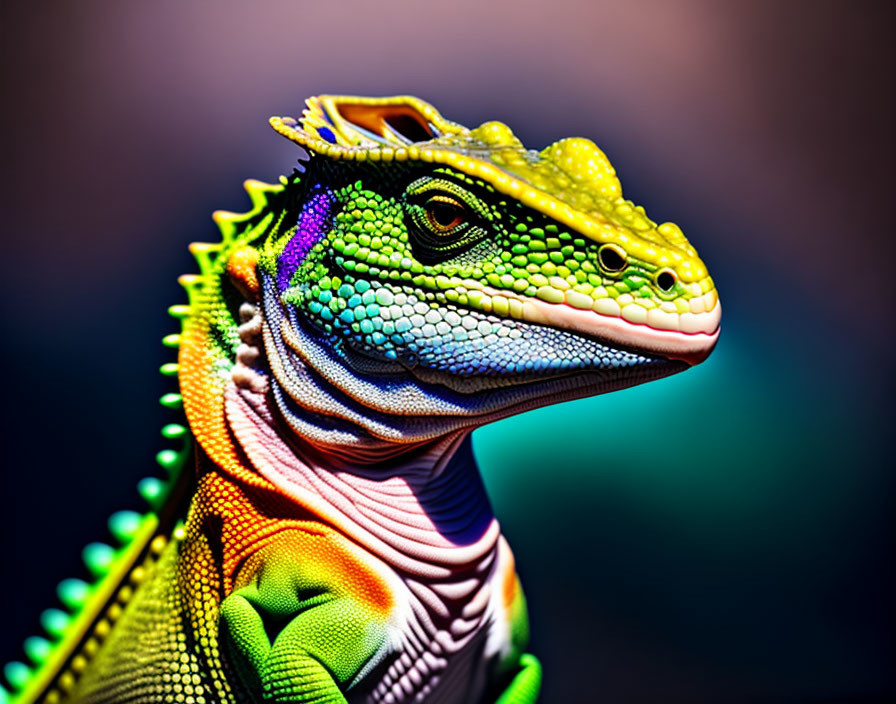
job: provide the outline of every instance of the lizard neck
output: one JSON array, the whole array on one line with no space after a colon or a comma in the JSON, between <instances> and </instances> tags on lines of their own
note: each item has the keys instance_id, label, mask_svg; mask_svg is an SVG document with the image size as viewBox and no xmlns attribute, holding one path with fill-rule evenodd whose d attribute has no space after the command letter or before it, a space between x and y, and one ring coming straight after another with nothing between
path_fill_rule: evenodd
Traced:
<instances>
[{"instance_id":1,"label":"lizard neck","mask_svg":"<svg viewBox=\"0 0 896 704\"><path fill-rule=\"evenodd\" d=\"M240 345L223 400L226 423L247 468L296 503L315 514L401 572L421 578L448 579L469 569L479 569L493 557L500 533L469 445L470 422L447 430L413 408L413 398L407 407L392 415L379 412L360 401L357 385L366 384L365 394L371 394L375 384L383 384L383 394L391 381L376 374L355 374L350 365L342 366L344 378L325 378L320 367L334 368L335 364L315 364L315 353L296 344L297 352L280 350L274 332L259 306L246 303L241 307Z\"/></svg>"},{"instance_id":2,"label":"lizard neck","mask_svg":"<svg viewBox=\"0 0 896 704\"><path fill-rule=\"evenodd\" d=\"M397 569L420 578L446 578L467 567L475 567L494 552L500 533L471 451L468 432L458 432L429 443L406 446L376 465L370 464L371 452L361 453L360 458L315 447L305 439L285 429L272 406L269 393L234 382L226 391L225 406L229 427L252 468L284 494L321 517Z\"/></svg>"}]
</instances>

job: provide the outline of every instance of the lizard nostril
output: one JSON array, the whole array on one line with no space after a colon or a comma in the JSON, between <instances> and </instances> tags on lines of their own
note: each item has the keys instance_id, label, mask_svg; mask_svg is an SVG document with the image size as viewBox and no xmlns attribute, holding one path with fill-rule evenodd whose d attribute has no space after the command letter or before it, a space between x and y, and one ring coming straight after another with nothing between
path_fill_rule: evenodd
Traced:
<instances>
[{"instance_id":1,"label":"lizard nostril","mask_svg":"<svg viewBox=\"0 0 896 704\"><path fill-rule=\"evenodd\" d=\"M665 293L669 293L675 285L676 281L675 275L670 270L662 270L656 277L656 285Z\"/></svg>"},{"instance_id":2,"label":"lizard nostril","mask_svg":"<svg viewBox=\"0 0 896 704\"><path fill-rule=\"evenodd\" d=\"M625 253L619 246L608 244L601 247L598 252L598 257L601 267L607 271L613 273L617 273L623 270L627 265L627 261Z\"/></svg>"}]
</instances>

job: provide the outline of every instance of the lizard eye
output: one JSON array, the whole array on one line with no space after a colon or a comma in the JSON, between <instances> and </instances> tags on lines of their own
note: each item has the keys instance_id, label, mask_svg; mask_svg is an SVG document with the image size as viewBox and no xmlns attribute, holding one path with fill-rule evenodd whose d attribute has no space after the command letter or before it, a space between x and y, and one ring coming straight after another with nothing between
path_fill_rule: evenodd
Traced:
<instances>
[{"instance_id":1,"label":"lizard eye","mask_svg":"<svg viewBox=\"0 0 896 704\"><path fill-rule=\"evenodd\" d=\"M434 232L441 234L447 234L466 220L466 208L462 203L455 199L445 195L436 195L427 200L424 206L424 212L428 223Z\"/></svg>"},{"instance_id":2,"label":"lizard eye","mask_svg":"<svg viewBox=\"0 0 896 704\"><path fill-rule=\"evenodd\" d=\"M490 215L488 208L474 193L450 179L425 176L408 185L404 199L407 210L410 240L414 250L415 257L421 261L434 262L447 260L475 246L487 234Z\"/></svg>"}]
</instances>

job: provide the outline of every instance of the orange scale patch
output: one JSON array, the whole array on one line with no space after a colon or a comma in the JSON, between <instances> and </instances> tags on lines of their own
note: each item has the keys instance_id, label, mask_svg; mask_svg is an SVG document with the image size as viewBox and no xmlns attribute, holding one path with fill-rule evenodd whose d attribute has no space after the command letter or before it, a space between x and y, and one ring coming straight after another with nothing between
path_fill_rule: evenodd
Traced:
<instances>
[{"instance_id":1,"label":"orange scale patch","mask_svg":"<svg viewBox=\"0 0 896 704\"><path fill-rule=\"evenodd\" d=\"M506 560L502 581L502 593L504 606L509 612L517 597L519 582L515 570L515 561L512 553L509 548L505 548Z\"/></svg>"},{"instance_id":2,"label":"orange scale patch","mask_svg":"<svg viewBox=\"0 0 896 704\"><path fill-rule=\"evenodd\" d=\"M211 460L230 475L255 486L269 486L257 474L243 466L227 426L223 398L225 382L221 377L216 377L212 371L215 367L215 355L210 351L211 343L206 325L195 323L187 326L183 334L179 354L179 382L189 426L196 440Z\"/></svg>"},{"instance_id":3,"label":"orange scale patch","mask_svg":"<svg viewBox=\"0 0 896 704\"><path fill-rule=\"evenodd\" d=\"M376 570L369 555L336 531L312 522L291 522L254 545L254 551L241 563L233 580L234 590L256 581L267 569L290 574L297 590L315 592L322 591L331 592L337 597L347 597L366 608L378 618L387 619L394 607L395 598L387 582Z\"/></svg>"},{"instance_id":4,"label":"orange scale patch","mask_svg":"<svg viewBox=\"0 0 896 704\"><path fill-rule=\"evenodd\" d=\"M320 521L304 507L278 494L275 488L259 491L257 487L242 486L221 475L212 472L202 477L197 495L201 509L190 521L196 527L208 525L220 531L220 572L224 596L253 581L267 568L290 575L298 587L311 590L320 589L341 597L348 597L367 608L376 616L385 619L391 614L396 600L391 586L381 570L390 569L331 526Z\"/></svg>"}]
</instances>

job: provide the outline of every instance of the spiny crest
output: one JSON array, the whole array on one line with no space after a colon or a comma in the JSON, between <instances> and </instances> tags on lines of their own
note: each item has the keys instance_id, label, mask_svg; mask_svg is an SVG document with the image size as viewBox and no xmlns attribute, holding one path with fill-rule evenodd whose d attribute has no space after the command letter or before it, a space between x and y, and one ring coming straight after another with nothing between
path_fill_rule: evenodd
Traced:
<instances>
[{"instance_id":1,"label":"spiny crest","mask_svg":"<svg viewBox=\"0 0 896 704\"><path fill-rule=\"evenodd\" d=\"M415 161L443 164L482 179L502 193L602 243L615 243L625 248L631 256L663 266L674 266L684 281L698 282L706 278L707 270L677 226L672 223L657 224L648 217L643 208L624 198L615 170L605 154L591 140L580 138L563 139L538 152L527 149L504 123L491 121L471 130L445 119L432 105L411 96L376 98L326 95L309 99L301 120L285 117L271 117L271 124L277 132L317 154L344 161Z\"/></svg>"},{"instance_id":2,"label":"spiny crest","mask_svg":"<svg viewBox=\"0 0 896 704\"><path fill-rule=\"evenodd\" d=\"M187 292L189 304L183 310L182 335L198 328L212 337L209 341L219 354L232 360L238 340L236 336L236 321L223 296L222 279L228 272L228 264L237 268L230 273L238 273L245 281L254 276L254 263L251 245L271 227L282 210L273 203L284 191L289 179L282 177L280 184L269 184L250 179L243 183L253 207L243 214L217 210L212 216L221 234L221 241L216 243L195 242L188 246L199 267L199 273L182 275L178 280Z\"/></svg>"},{"instance_id":3,"label":"spiny crest","mask_svg":"<svg viewBox=\"0 0 896 704\"><path fill-rule=\"evenodd\" d=\"M191 479L190 473L183 471L192 450L192 438L180 412L177 419L163 427L161 433L166 440L179 441L177 448L162 449L156 456L156 462L164 471L164 477L150 476L138 482L138 491L150 508L144 513L127 510L113 513L107 522L111 541L90 543L83 549L82 556L88 575L87 579L69 578L59 583L57 590L60 606L45 610L40 616L43 635L28 637L23 644L25 660L6 663L3 673L11 691L0 686L0 704L29 704L36 701L49 704L61 701L71 691L140 583L169 540L170 518ZM180 411L182 398L176 393L166 393L159 401L164 407ZM168 310L173 317L182 319L189 311L188 306L176 305ZM165 363L160 372L167 377L177 375L177 363ZM166 347L178 348L180 336L172 333L162 340ZM174 529L175 537L182 528Z\"/></svg>"},{"instance_id":4,"label":"spiny crest","mask_svg":"<svg viewBox=\"0 0 896 704\"><path fill-rule=\"evenodd\" d=\"M220 285L219 278L225 270L228 259L237 248L249 244L258 236L266 231L276 216L271 202L274 196L281 194L288 182L287 177L281 177L281 184L269 184L251 179L244 182L244 187L250 198L253 207L243 214L220 210L215 212L212 217L219 229L222 239L218 243L195 242L190 244L189 248L199 267L199 274L187 274L180 277L179 281L187 291L190 304L190 311L187 317L197 314L200 309L196 306L203 300L201 294L211 289L216 291Z\"/></svg>"},{"instance_id":5,"label":"spiny crest","mask_svg":"<svg viewBox=\"0 0 896 704\"><path fill-rule=\"evenodd\" d=\"M213 217L221 232L221 241L216 243L194 243L190 247L199 267L199 274L181 276L179 280L188 293L189 304L183 313L181 334L176 338L179 349L177 372L182 393L176 400L182 404L194 436L210 458L226 471L240 472L240 465L227 428L224 410L224 393L240 342L238 331L240 305L257 285L254 272L257 253L254 246L258 240L279 227L285 214L284 197L289 180L283 177L278 185L249 180L244 184L252 203L252 209L244 214L217 211Z\"/></svg>"}]
</instances>

